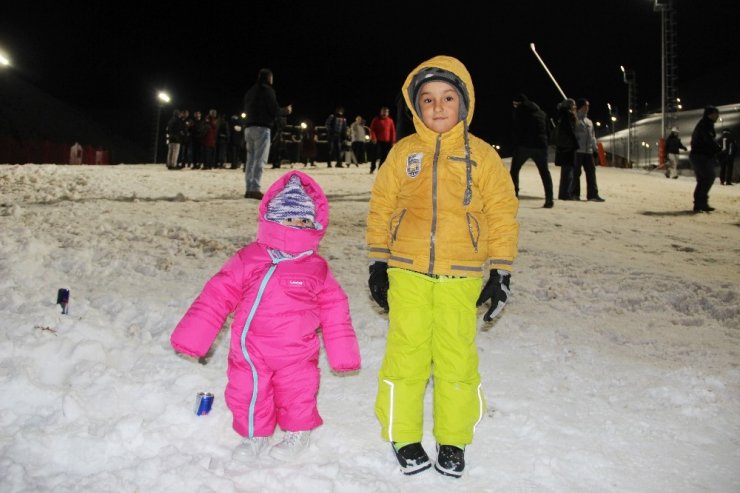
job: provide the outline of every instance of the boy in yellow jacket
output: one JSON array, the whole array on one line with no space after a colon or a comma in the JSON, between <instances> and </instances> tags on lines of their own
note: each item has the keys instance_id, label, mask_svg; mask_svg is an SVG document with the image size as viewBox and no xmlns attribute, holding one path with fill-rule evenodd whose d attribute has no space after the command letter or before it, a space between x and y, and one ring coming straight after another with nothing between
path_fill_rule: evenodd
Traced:
<instances>
[{"instance_id":1,"label":"boy in yellow jacket","mask_svg":"<svg viewBox=\"0 0 740 493\"><path fill-rule=\"evenodd\" d=\"M477 307L489 300L492 304L483 319L489 321L500 312L508 298L510 273L517 251L518 225L516 219L518 204L511 178L493 147L467 131L476 105L471 75L460 61L449 56L437 56L419 65L408 76L403 87L404 98L413 115L416 132L396 143L379 171L371 195L366 237L371 261L369 285L373 299L390 313L385 357L379 373L379 386L375 407L383 438L391 442L403 474L414 474L431 467L431 461L422 446L424 393L431 374L434 384L434 434L437 444L436 471L459 478L465 469L464 447L472 442L474 430L486 410L481 389L476 342ZM481 291L483 274L490 269L490 278Z\"/></svg>"}]
</instances>

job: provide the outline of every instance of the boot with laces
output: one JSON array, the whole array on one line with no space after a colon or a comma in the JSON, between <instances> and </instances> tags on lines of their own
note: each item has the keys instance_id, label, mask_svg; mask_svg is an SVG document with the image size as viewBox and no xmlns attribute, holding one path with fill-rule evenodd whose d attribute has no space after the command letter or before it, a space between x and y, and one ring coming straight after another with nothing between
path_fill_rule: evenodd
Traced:
<instances>
[{"instance_id":1,"label":"boot with laces","mask_svg":"<svg viewBox=\"0 0 740 493\"><path fill-rule=\"evenodd\" d=\"M296 457L306 450L309 446L310 440L310 431L289 431L285 433L282 441L272 447L269 455L275 459L283 461L288 461Z\"/></svg>"},{"instance_id":2,"label":"boot with laces","mask_svg":"<svg viewBox=\"0 0 740 493\"><path fill-rule=\"evenodd\" d=\"M269 447L270 437L253 437L251 438L245 438L239 446L234 451L232 457L236 460L246 460L258 457L263 451Z\"/></svg>"}]
</instances>

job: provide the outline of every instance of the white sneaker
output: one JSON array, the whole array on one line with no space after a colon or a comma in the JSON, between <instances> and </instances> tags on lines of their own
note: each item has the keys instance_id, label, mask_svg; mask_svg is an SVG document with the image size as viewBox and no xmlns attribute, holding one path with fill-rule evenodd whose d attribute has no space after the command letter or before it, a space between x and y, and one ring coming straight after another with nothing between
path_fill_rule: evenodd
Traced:
<instances>
[{"instance_id":1,"label":"white sneaker","mask_svg":"<svg viewBox=\"0 0 740 493\"><path fill-rule=\"evenodd\" d=\"M310 440L310 431L301 431L293 432L289 431L285 433L282 441L271 448L269 455L277 460L288 461L296 457L308 448Z\"/></svg>"},{"instance_id":2,"label":"white sneaker","mask_svg":"<svg viewBox=\"0 0 740 493\"><path fill-rule=\"evenodd\" d=\"M270 437L255 437L251 438L245 438L241 444L235 449L232 455L232 459L239 460L250 459L258 457L262 451L269 447Z\"/></svg>"}]
</instances>

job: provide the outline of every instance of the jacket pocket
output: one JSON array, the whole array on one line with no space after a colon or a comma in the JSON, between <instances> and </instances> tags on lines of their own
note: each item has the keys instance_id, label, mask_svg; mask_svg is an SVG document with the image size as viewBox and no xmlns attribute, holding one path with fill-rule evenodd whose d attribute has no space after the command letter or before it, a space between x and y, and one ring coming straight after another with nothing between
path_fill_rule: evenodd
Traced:
<instances>
[{"instance_id":1,"label":"jacket pocket","mask_svg":"<svg viewBox=\"0 0 740 493\"><path fill-rule=\"evenodd\" d=\"M473 247L475 252L478 253L478 246L480 235L480 225L478 220L472 213L466 212L466 218L469 236Z\"/></svg>"},{"instance_id":2,"label":"jacket pocket","mask_svg":"<svg viewBox=\"0 0 740 493\"><path fill-rule=\"evenodd\" d=\"M398 212L394 214L391 218L389 222L389 228L390 244L394 243L396 239L398 230L401 224L406 213L407 209L403 209Z\"/></svg>"}]
</instances>

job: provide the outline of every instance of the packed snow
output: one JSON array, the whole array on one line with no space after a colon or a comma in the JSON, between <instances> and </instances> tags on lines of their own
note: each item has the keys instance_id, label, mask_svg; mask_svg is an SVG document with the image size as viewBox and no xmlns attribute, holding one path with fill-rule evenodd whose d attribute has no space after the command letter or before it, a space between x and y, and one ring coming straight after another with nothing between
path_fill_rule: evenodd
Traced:
<instances>
[{"instance_id":1,"label":"packed snow","mask_svg":"<svg viewBox=\"0 0 740 493\"><path fill-rule=\"evenodd\" d=\"M226 326L203 361L176 355L169 344L170 333L207 280L239 248L255 238L258 201L243 199L244 181L240 170L167 171L163 165L77 166L31 165L0 167L0 492L447 492L739 492L740 483L740 186L714 186L710 193L711 214L691 214L694 177L667 180L659 171L605 168L596 170L604 203L556 201L554 209L543 209L542 184L531 162L521 172L519 257L515 262L510 303L493 323L479 322L480 371L489 408L466 452L468 466L462 479L445 478L432 469L415 476L402 476L388 444L382 441L373 410L377 374L384 351L387 317L369 298L364 228L373 177L366 166L347 169L307 168L307 172L323 186L331 204L330 226L320 248L348 295L364 365L357 375L341 376L331 373L323 355L319 409L326 423L312 433L310 449L292 463L276 462L267 455L251 462L234 461L231 454L240 441L223 400L228 339ZM210 416L196 416L192 409L198 391L212 391L216 396ZM424 445L433 457L431 389L427 390ZM59 287L71 290L67 315L55 303ZM266 169L262 185L264 190L287 169ZM556 184L560 170L551 166Z\"/></svg>"}]
</instances>

